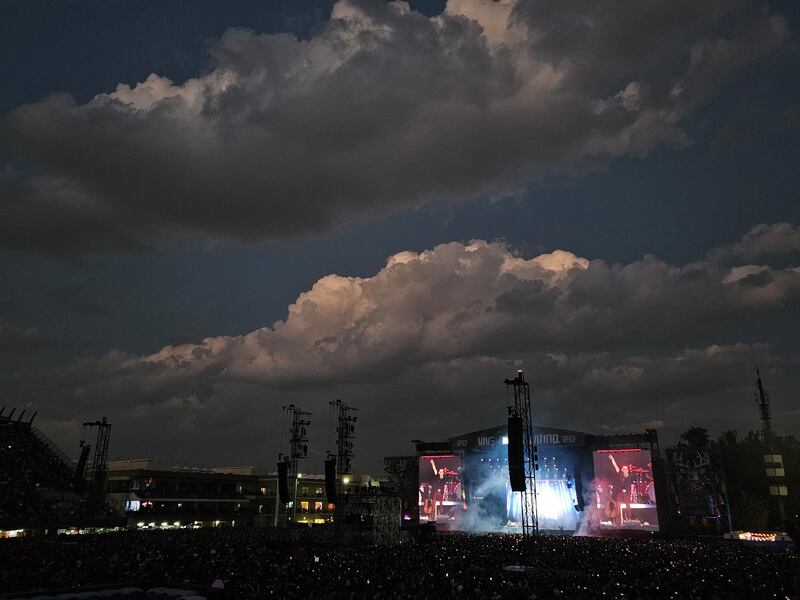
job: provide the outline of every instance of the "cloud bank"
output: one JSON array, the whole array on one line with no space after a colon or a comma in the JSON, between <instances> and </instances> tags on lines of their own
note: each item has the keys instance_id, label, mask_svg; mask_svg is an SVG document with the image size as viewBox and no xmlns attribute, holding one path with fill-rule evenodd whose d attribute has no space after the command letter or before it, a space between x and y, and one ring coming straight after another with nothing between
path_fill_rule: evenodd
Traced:
<instances>
[{"instance_id":1,"label":"cloud bank","mask_svg":"<svg viewBox=\"0 0 800 600\"><path fill-rule=\"evenodd\" d=\"M256 241L326 229L353 214L393 210L430 200L512 196L541 174L582 169L626 155L644 155L660 145L686 143L681 121L724 80L783 47L788 35L786 21L749 1L671 2L562 2L549 8L546 3L478 0L451 0L442 14L431 18L410 10L406 3L342 0L334 6L330 20L310 39L231 28L211 48L208 72L179 84L156 74L132 85L123 83L83 105L63 93L18 108L0 120L0 242L7 248L47 251L69 256L102 251L140 250L152 246L163 234L183 232Z\"/></svg>"}]
</instances>

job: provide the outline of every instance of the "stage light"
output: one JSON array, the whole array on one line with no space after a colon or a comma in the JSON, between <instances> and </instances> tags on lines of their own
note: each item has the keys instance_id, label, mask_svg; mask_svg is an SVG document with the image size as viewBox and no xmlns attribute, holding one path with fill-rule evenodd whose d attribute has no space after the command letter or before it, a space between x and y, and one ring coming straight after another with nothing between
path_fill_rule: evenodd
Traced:
<instances>
[{"instance_id":1,"label":"stage light","mask_svg":"<svg viewBox=\"0 0 800 600\"><path fill-rule=\"evenodd\" d=\"M501 441L502 445L508 445L509 441L509 440L508 436L502 436L502 437Z\"/></svg>"}]
</instances>

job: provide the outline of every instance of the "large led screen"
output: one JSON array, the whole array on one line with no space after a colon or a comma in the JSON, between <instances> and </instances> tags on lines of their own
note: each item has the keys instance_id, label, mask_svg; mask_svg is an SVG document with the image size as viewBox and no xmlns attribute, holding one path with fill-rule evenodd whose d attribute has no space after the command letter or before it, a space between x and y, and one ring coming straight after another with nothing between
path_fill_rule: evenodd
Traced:
<instances>
[{"instance_id":1,"label":"large led screen","mask_svg":"<svg viewBox=\"0 0 800 600\"><path fill-rule=\"evenodd\" d=\"M599 528L612 529L631 529L657 531L659 527L656 503L655 483L653 475L651 454L649 450L635 448L631 449L598 450L593 453L595 476L594 485L595 507L598 513Z\"/></svg>"},{"instance_id":2,"label":"large led screen","mask_svg":"<svg viewBox=\"0 0 800 600\"><path fill-rule=\"evenodd\" d=\"M419 511L421 523L432 522L441 528L454 529L459 527L460 519L466 507L462 482L462 464L459 457L452 455L439 455L437 456L421 456L419 460Z\"/></svg>"}]
</instances>

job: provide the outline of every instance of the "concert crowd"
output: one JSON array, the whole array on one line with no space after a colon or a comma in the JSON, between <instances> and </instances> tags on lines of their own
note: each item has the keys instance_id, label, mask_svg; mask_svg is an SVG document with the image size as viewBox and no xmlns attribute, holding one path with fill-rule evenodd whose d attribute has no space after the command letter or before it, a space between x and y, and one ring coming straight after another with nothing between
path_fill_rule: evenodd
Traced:
<instances>
[{"instance_id":1,"label":"concert crowd","mask_svg":"<svg viewBox=\"0 0 800 600\"><path fill-rule=\"evenodd\" d=\"M108 533L100 535L8 540L0 540L0 590L7 592L66 588L87 585L140 582L190 583L209 586L216 579L223 581L227 600L310 598L326 600L360 599L487 598L651 599L656 598L707 599L797 598L798 559L797 550L738 545L733 543L659 539L616 539L543 535L535 544L536 563L543 566L533 579L506 571L502 566L519 562L520 536L504 535L441 534L426 543L408 543L391 547L340 548L316 545L309 540L289 540L285 531L221 529Z\"/></svg>"}]
</instances>

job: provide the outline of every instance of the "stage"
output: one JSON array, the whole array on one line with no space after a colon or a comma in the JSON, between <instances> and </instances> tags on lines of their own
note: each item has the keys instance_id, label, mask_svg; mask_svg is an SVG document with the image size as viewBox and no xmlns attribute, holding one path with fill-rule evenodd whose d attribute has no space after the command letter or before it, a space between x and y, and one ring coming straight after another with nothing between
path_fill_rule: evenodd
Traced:
<instances>
[{"instance_id":1,"label":"stage","mask_svg":"<svg viewBox=\"0 0 800 600\"><path fill-rule=\"evenodd\" d=\"M533 429L537 457L536 484L536 509L540 532L599 533L603 531L659 531L657 490L660 484L652 458L657 445L656 432L609 436L599 436L577 431L541 427ZM508 440L506 426L499 426L453 437L441 442L418 442L415 460L417 473L406 478L414 481L415 508L404 517L422 523L434 523L439 530L486 532L521 532L522 494L511 491L508 473Z\"/></svg>"}]
</instances>

